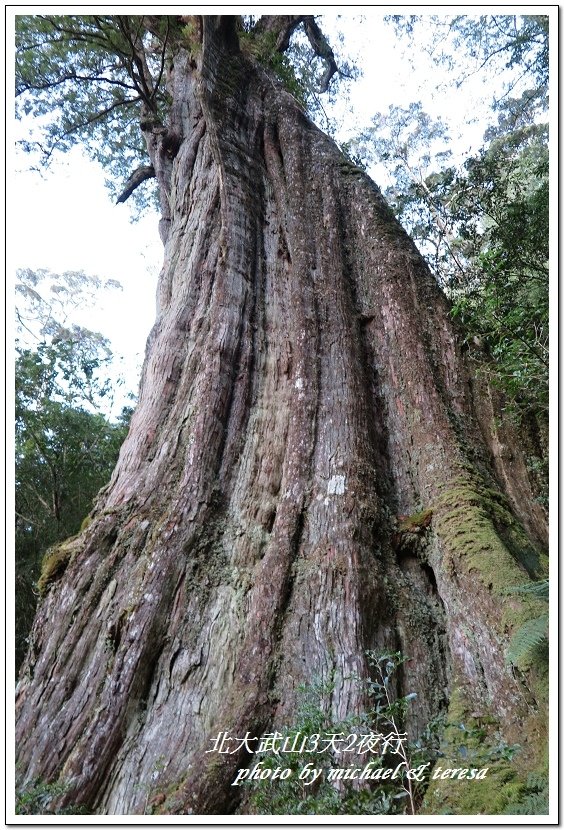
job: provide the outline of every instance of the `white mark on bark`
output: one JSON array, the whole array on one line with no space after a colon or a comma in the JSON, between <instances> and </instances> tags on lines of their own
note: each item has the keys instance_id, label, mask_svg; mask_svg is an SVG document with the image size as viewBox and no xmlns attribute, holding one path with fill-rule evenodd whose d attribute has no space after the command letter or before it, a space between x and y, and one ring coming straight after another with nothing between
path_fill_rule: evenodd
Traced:
<instances>
[{"instance_id":1,"label":"white mark on bark","mask_svg":"<svg viewBox=\"0 0 564 830\"><path fill-rule=\"evenodd\" d=\"M303 379L300 377L298 377L295 382L295 388L299 389L300 391L303 387Z\"/></svg>"},{"instance_id":2,"label":"white mark on bark","mask_svg":"<svg viewBox=\"0 0 564 830\"><path fill-rule=\"evenodd\" d=\"M327 487L327 493L330 495L340 495L344 494L345 490L345 475L334 475L329 481Z\"/></svg>"}]
</instances>

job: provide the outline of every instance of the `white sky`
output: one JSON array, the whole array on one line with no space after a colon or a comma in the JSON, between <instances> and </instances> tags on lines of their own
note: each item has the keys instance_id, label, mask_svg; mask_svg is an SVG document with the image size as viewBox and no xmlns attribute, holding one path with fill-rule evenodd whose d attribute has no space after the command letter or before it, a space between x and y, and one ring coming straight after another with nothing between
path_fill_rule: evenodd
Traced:
<instances>
[{"instance_id":1,"label":"white sky","mask_svg":"<svg viewBox=\"0 0 564 830\"><path fill-rule=\"evenodd\" d=\"M44 174L22 170L17 173L9 221L10 264L12 268L47 269L55 273L72 270L119 281L124 290L101 293L96 307L85 308L72 321L99 332L111 339L113 351L126 359L129 391L137 391L138 373L146 339L155 316L155 288L162 257L162 246L158 233L158 216L152 212L133 224L130 219L132 210L128 204L115 205L104 183L104 172L99 165L84 158L83 154L76 147Z\"/></svg>"},{"instance_id":2,"label":"white sky","mask_svg":"<svg viewBox=\"0 0 564 830\"><path fill-rule=\"evenodd\" d=\"M77 270L121 282L124 291L101 297L97 308L86 309L84 317L75 322L101 332L111 340L115 352L126 359L129 390L137 391L137 373L146 339L154 318L156 281L162 256L162 247L157 231L158 216L149 214L135 224L130 223L130 205L114 205L104 185L104 172L98 165L85 159L77 148L42 174L24 171L25 158L17 158L17 175L9 188L8 243L8 274L19 268L45 268L52 271ZM353 129L368 125L374 112L385 111L391 103L406 106L421 99L429 114L450 120L455 135L471 113L477 113L484 82L477 80L455 95L435 94L437 85L445 77L437 74L429 59L418 50L411 50L408 57L399 51L391 27L384 24L382 18L385 12L408 14L423 9L364 7L356 11L347 9L339 24L344 34L344 42L363 69L363 76L352 85L346 126ZM460 150L477 149L485 127L482 122L465 128ZM511 12L513 7L487 7L487 11ZM483 10L471 6L471 13L478 14ZM415 58L418 62L415 71L409 60ZM441 7L431 7L432 12L441 14ZM527 9L519 8L520 15Z\"/></svg>"}]
</instances>

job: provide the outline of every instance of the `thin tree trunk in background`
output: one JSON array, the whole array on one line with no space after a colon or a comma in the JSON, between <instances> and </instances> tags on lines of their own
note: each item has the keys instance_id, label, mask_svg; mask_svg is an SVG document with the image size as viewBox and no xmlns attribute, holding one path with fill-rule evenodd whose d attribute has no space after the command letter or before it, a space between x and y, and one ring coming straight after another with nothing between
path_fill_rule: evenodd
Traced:
<instances>
[{"instance_id":1,"label":"thin tree trunk in background","mask_svg":"<svg viewBox=\"0 0 564 830\"><path fill-rule=\"evenodd\" d=\"M62 779L70 786L54 805L83 804L102 814L142 813L155 795L167 792L163 809L177 813L221 813L235 810L242 789L230 786L237 769L252 760L242 752L219 757L207 751L218 731L258 735L292 718L299 684L335 677L330 707L335 720L363 710L367 702L352 676L369 677L366 650L400 650L410 657L398 693L418 692L417 705L408 727L413 737L447 707L455 692L466 695L475 710L498 717L505 740L524 744L525 757L536 758L539 728L534 678L507 666L504 653L524 602L500 593L541 573L542 563L533 544L543 540L543 512L533 501L522 456L509 426L498 423L495 403L468 370L444 298L416 248L395 220L375 184L310 122L291 95L239 52L232 19L205 17L200 54L178 53L170 81L171 124L181 143L172 160L151 137L151 161L162 189L165 260L158 287L158 316L147 346L139 402L116 469L63 576L40 605L18 687L17 748L22 781ZM432 509L431 526L403 532L396 518Z\"/></svg>"}]
</instances>

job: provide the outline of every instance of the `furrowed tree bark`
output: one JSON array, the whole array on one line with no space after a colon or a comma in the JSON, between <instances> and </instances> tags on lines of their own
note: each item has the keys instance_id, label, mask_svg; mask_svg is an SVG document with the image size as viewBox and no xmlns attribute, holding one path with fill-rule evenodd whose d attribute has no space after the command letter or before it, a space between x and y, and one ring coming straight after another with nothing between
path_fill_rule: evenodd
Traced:
<instances>
[{"instance_id":1,"label":"furrowed tree bark","mask_svg":"<svg viewBox=\"0 0 564 830\"><path fill-rule=\"evenodd\" d=\"M497 421L496 405L467 367L445 299L412 242L397 223L375 184L309 121L294 98L261 67L240 52L232 18L202 17L201 47L178 49L169 80L172 108L168 130L180 139L173 158L163 150L163 130L146 133L151 159L162 192L164 264L159 280L157 318L148 342L138 404L112 480L98 500L89 527L75 540L68 567L41 602L17 690L17 754L21 781L63 780L68 788L51 805L83 804L99 814L136 814L158 807L168 813L222 813L236 810L242 789L230 786L237 769L253 761L242 750L229 756L207 752L217 732L258 735L292 719L299 684L335 677L329 708L336 720L364 709L367 697L353 677L368 678L367 650L400 650L410 657L397 692L419 694L408 728L414 737L457 696L466 695L473 710L497 717L505 740L519 740L532 765L541 727L534 670L519 672L504 661L508 639L532 601L500 593L541 573L544 564L534 545L542 540L544 516L532 499L525 466L510 426ZM402 527L396 518L432 510L430 526Z\"/></svg>"}]
</instances>

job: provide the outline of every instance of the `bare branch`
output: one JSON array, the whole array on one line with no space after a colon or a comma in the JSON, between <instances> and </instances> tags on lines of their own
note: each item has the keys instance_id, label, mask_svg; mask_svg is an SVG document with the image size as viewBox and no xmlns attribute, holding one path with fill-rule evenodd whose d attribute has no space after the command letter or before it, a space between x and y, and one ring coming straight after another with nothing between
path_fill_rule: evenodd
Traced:
<instances>
[{"instance_id":1,"label":"bare branch","mask_svg":"<svg viewBox=\"0 0 564 830\"><path fill-rule=\"evenodd\" d=\"M66 73L55 80L42 83L31 83L22 78L24 86L16 91L16 97L19 95L29 91L41 91L54 88L66 82L91 82L104 83L137 92L137 88L120 80L97 75L82 75L74 73Z\"/></svg>"},{"instance_id":2,"label":"bare branch","mask_svg":"<svg viewBox=\"0 0 564 830\"><path fill-rule=\"evenodd\" d=\"M283 53L289 48L290 40L291 36L298 26L305 20L305 16L287 15L277 15L273 16L267 15L263 15L254 27L254 32L261 34L270 33L275 36L275 45L276 51Z\"/></svg>"},{"instance_id":3,"label":"bare branch","mask_svg":"<svg viewBox=\"0 0 564 830\"><path fill-rule=\"evenodd\" d=\"M146 166L144 165L136 169L133 174L129 177L123 190L116 201L116 204L125 202L134 191L145 181L155 177L155 168L151 165Z\"/></svg>"},{"instance_id":4,"label":"bare branch","mask_svg":"<svg viewBox=\"0 0 564 830\"><path fill-rule=\"evenodd\" d=\"M304 19L304 26L305 32L316 55L322 59L326 65L326 70L320 82L320 92L326 92L333 76L338 70L333 51L325 36L317 24L313 16L309 16Z\"/></svg>"}]
</instances>

